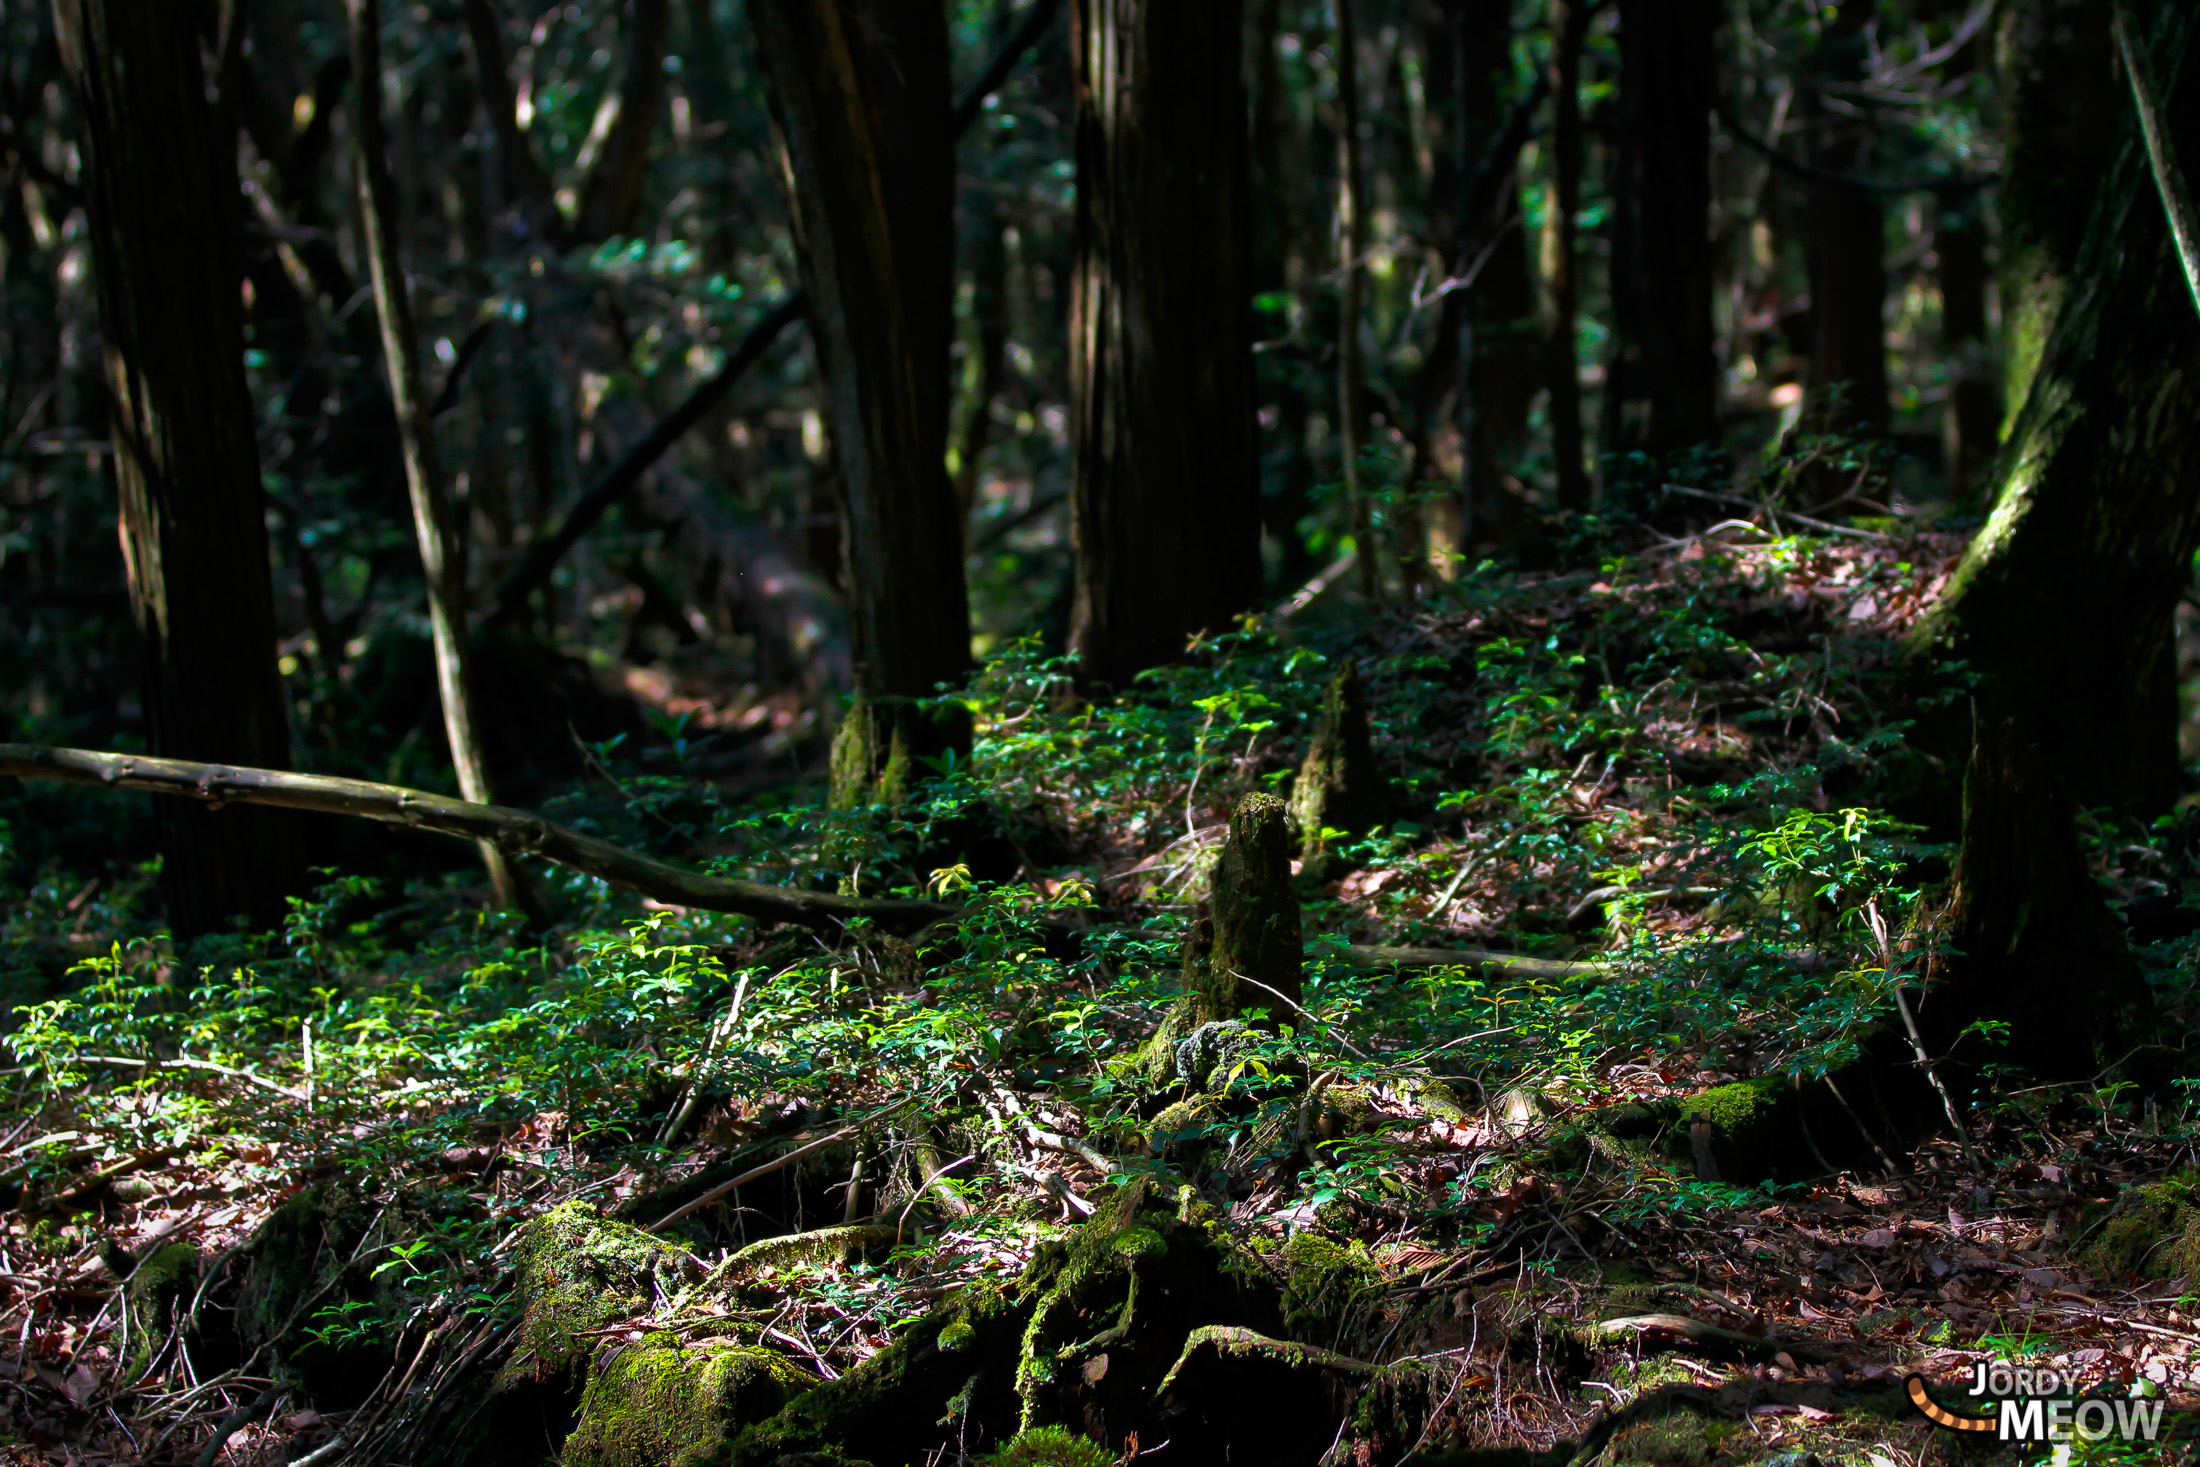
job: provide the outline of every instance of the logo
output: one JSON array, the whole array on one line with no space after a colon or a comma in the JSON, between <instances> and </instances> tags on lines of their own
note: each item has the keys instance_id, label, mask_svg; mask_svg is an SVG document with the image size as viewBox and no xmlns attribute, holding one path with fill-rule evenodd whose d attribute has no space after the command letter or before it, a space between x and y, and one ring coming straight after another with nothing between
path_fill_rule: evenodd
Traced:
<instances>
[{"instance_id":1,"label":"logo","mask_svg":"<svg viewBox=\"0 0 2200 1467\"><path fill-rule=\"evenodd\" d=\"M2075 1394L2075 1380L2051 1368L2022 1366L2003 1360L1975 1362L1966 1395L1987 1415L1972 1415L1948 1409L1933 1399L1924 1376L1912 1373L1906 1380L1908 1397L1924 1417L1945 1429L1970 1433L1995 1433L1998 1440L2038 1444L2100 1441L2108 1438L2153 1441L2159 1437L2166 1401Z\"/></svg>"}]
</instances>

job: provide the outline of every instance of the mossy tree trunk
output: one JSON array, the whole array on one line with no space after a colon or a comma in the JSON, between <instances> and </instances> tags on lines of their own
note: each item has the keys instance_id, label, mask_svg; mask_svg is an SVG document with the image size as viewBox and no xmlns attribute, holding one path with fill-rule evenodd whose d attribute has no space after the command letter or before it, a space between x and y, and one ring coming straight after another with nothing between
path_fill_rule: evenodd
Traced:
<instances>
[{"instance_id":1,"label":"mossy tree trunk","mask_svg":"<svg viewBox=\"0 0 2200 1467\"><path fill-rule=\"evenodd\" d=\"M857 703L843 725L834 756L834 800L845 805L881 798L911 761L967 746L967 724L935 716L917 702L965 676L971 658L961 528L946 464L953 267L953 144L945 18L939 7L880 0L756 0L750 10L782 152L782 177L793 219L842 501Z\"/></svg>"},{"instance_id":2,"label":"mossy tree trunk","mask_svg":"<svg viewBox=\"0 0 2200 1467\"><path fill-rule=\"evenodd\" d=\"M1077 180L1070 350L1074 470L1072 513L1076 582L1073 640L1088 679L1120 688L1146 668L1180 659L1193 634L1225 630L1260 592L1259 515L1250 327L1251 208L1240 0L1076 0L1072 11Z\"/></svg>"},{"instance_id":3,"label":"mossy tree trunk","mask_svg":"<svg viewBox=\"0 0 2200 1467\"><path fill-rule=\"evenodd\" d=\"M288 720L279 672L254 409L245 379L233 139L220 135L207 101L193 7L58 0L55 27L76 106L111 403L108 410L132 611L145 647L145 702L153 753L281 769L290 766ZM303 876L293 815L274 811L217 811L179 806L161 811L163 874L171 925L180 937L217 930L237 916L264 928L279 923Z\"/></svg>"},{"instance_id":4,"label":"mossy tree trunk","mask_svg":"<svg viewBox=\"0 0 2200 1467\"><path fill-rule=\"evenodd\" d=\"M2124 946L2122 931L2087 867L2078 834L2076 806L2040 751L2011 719L1981 722L1965 787L1963 838L1944 974L1918 1015L1930 1053L1951 1054L1968 1067L1984 1061L2017 1065L2031 1074L2055 1079L2091 1077L2118 1061L2129 1044L2115 1045L2116 1036L2132 1036L2152 1011L2148 988ZM1966 1025L1984 1020L2008 1025L2006 1044L1962 1035Z\"/></svg>"},{"instance_id":5,"label":"mossy tree trunk","mask_svg":"<svg viewBox=\"0 0 2200 1467\"><path fill-rule=\"evenodd\" d=\"M1339 839L1362 837L1388 817L1391 795L1374 754L1365 683L1355 662L1348 662L1329 682L1321 718L1292 790L1289 812L1299 828L1302 876L1315 881L1327 880L1341 862L1334 849Z\"/></svg>"},{"instance_id":6,"label":"mossy tree trunk","mask_svg":"<svg viewBox=\"0 0 2200 1467\"><path fill-rule=\"evenodd\" d=\"M2001 294L2004 432L2014 428L2075 271L2090 215L2078 202L2094 195L2103 156L2103 140L2115 136L2127 107L2114 66L2109 5L2097 0L2004 0L1999 9L1995 60L2004 154L1996 211L2000 228L1998 280Z\"/></svg>"},{"instance_id":7,"label":"mossy tree trunk","mask_svg":"<svg viewBox=\"0 0 2200 1467\"><path fill-rule=\"evenodd\" d=\"M1986 720L2013 719L2079 804L2150 813L2167 808L2179 793L2173 618L2200 535L2200 327L2181 274L2135 122L2126 117L2105 157L2087 235L2025 404L1998 462L1995 506L1917 639L1984 675L1976 700ZM2198 17L2183 7L2165 8L2150 47L2170 109L2172 141L2185 159L2200 156L2200 87L2190 75Z\"/></svg>"}]
</instances>

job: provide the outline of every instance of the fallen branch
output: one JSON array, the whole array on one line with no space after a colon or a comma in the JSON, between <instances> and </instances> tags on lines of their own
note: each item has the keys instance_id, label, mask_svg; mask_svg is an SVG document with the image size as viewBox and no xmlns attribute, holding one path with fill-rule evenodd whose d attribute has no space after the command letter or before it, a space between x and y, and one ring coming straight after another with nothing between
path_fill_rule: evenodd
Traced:
<instances>
[{"instance_id":1,"label":"fallen branch","mask_svg":"<svg viewBox=\"0 0 2200 1467\"><path fill-rule=\"evenodd\" d=\"M338 777L26 744L0 744L0 777L55 780L192 798L216 807L229 803L256 804L369 819L496 845L506 853L530 855L594 876L665 904L721 912L830 932L858 920L903 937L961 916L961 906L927 901L824 893L693 872L618 847L523 810L478 803L409 788ZM1603 972L1601 963L1545 959L1488 950L1349 945L1340 954L1355 966L1370 968L1478 967L1530 978L1559 979ZM1083 932L1065 923L1047 922L1048 946L1074 950ZM209 1061L164 1061L217 1070Z\"/></svg>"},{"instance_id":2,"label":"fallen branch","mask_svg":"<svg viewBox=\"0 0 2200 1467\"><path fill-rule=\"evenodd\" d=\"M697 873L628 851L521 810L482 804L408 788L335 777L32 745L0 744L0 775L93 784L191 798L213 805L246 803L365 818L492 844L509 853L534 855L639 892L661 902L828 930L862 918L904 935L956 916L960 908L938 903L819 893Z\"/></svg>"},{"instance_id":3,"label":"fallen branch","mask_svg":"<svg viewBox=\"0 0 2200 1467\"><path fill-rule=\"evenodd\" d=\"M1318 1347L1294 1341L1276 1339L1242 1327L1217 1325L1196 1328L1190 1332L1176 1361L1165 1374L1153 1392L1157 1398L1165 1393L1198 1348L1211 1344L1220 1355L1265 1356L1294 1364L1335 1370L1364 1377L1382 1376L1390 1368Z\"/></svg>"},{"instance_id":4,"label":"fallen branch","mask_svg":"<svg viewBox=\"0 0 2200 1467\"><path fill-rule=\"evenodd\" d=\"M729 1194L743 1185L779 1171L796 1160L856 1135L868 1126L901 1107L896 1104L879 1110L859 1121L791 1150L740 1175L679 1206L649 1227L650 1232L660 1232L675 1222Z\"/></svg>"},{"instance_id":5,"label":"fallen branch","mask_svg":"<svg viewBox=\"0 0 2200 1467\"><path fill-rule=\"evenodd\" d=\"M1595 1327L1598 1334L1612 1336L1653 1332L1677 1335L1699 1345L1726 1349L1764 1360L1784 1352L1801 1363L1823 1362L1834 1357L1826 1351L1799 1342L1770 1340L1764 1337L1726 1329L1684 1316L1661 1313L1622 1317L1603 1321Z\"/></svg>"}]
</instances>

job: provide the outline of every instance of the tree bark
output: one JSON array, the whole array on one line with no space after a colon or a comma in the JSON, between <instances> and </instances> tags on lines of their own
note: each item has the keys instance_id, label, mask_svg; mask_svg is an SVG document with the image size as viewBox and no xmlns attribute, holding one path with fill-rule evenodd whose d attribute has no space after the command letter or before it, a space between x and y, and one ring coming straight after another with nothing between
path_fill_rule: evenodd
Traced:
<instances>
[{"instance_id":1,"label":"tree bark","mask_svg":"<svg viewBox=\"0 0 2200 1467\"><path fill-rule=\"evenodd\" d=\"M1591 504L1591 483L1584 464L1580 382L1576 342L1578 306L1578 222L1583 145L1579 92L1580 66L1591 10L1586 0L1550 0L1549 24L1552 37L1551 214L1555 244L1548 284L1551 314L1546 381L1558 505L1562 509L1585 512Z\"/></svg>"},{"instance_id":2,"label":"tree bark","mask_svg":"<svg viewBox=\"0 0 2200 1467\"><path fill-rule=\"evenodd\" d=\"M1456 408L1465 445L1465 477L1461 493L1461 546L1466 550L1479 538L1503 541L1517 534L1524 507L1517 469L1527 447L1541 336L1527 234L1519 218L1517 156L1498 159L1508 183L1497 191L1497 203L1464 222L1470 237L1487 240L1488 258L1467 296L1461 341L1463 383ZM1458 145L1461 190L1472 188L1476 168L1504 127L1510 94L1512 26L1508 6L1491 0L1462 0L1457 19L1463 117ZM1473 201L1461 198L1462 213Z\"/></svg>"},{"instance_id":3,"label":"tree bark","mask_svg":"<svg viewBox=\"0 0 2200 1467\"><path fill-rule=\"evenodd\" d=\"M2173 248L2136 125L2127 115L2108 152L2082 250L2022 411L2000 459L1995 507L1917 638L1986 674L1978 699L1982 717L2014 719L2078 802L2152 814L2170 807L2179 792L2173 617L2200 535L2200 326ZM2196 21L2190 11L2167 7L2149 47L2169 109L2173 145L2187 158L2200 154L2200 87L2191 76Z\"/></svg>"},{"instance_id":4,"label":"tree bark","mask_svg":"<svg viewBox=\"0 0 2200 1467\"><path fill-rule=\"evenodd\" d=\"M1713 250L1711 229L1710 128L1716 77L1714 38L1719 16L1716 0L1621 0L1620 118L1613 149L1612 344L1605 387L1603 435L1608 451L1665 455L1718 440L1716 351L1712 312Z\"/></svg>"},{"instance_id":5,"label":"tree bark","mask_svg":"<svg viewBox=\"0 0 2200 1467\"><path fill-rule=\"evenodd\" d=\"M379 0L347 0L354 83L351 123L355 176L366 255L381 327L384 360L395 412L423 572L445 731L458 784L465 799L482 805L494 802L473 705L463 557L439 463L420 370L417 337L395 218L381 107ZM519 875L496 844L484 840L478 847L499 906L524 909L530 902Z\"/></svg>"},{"instance_id":6,"label":"tree bark","mask_svg":"<svg viewBox=\"0 0 2200 1467\"><path fill-rule=\"evenodd\" d=\"M782 150L783 177L809 299L813 341L842 489L858 705L844 722L835 756L834 798L843 803L869 802L896 767L967 745L967 729L915 704L969 669L969 627L961 532L945 464L953 267L953 153L946 27L939 7L870 0L756 0L750 10Z\"/></svg>"},{"instance_id":7,"label":"tree bark","mask_svg":"<svg viewBox=\"0 0 2200 1467\"><path fill-rule=\"evenodd\" d=\"M1802 421L1806 432L1849 432L1868 438L1884 438L1889 425L1884 316L1886 293L1883 203L1873 190L1816 179L1806 184L1807 258L1812 310L1812 344L1807 386L1810 400ZM1875 12L1874 0L1843 0L1823 34L1804 84L1806 113L1813 140L1813 163L1822 175L1857 175L1867 170L1872 156L1873 126L1869 117L1847 116L1826 106L1828 94L1853 93L1868 66L1867 28Z\"/></svg>"},{"instance_id":8,"label":"tree bark","mask_svg":"<svg viewBox=\"0 0 2200 1467\"><path fill-rule=\"evenodd\" d=\"M78 112L107 373L122 535L133 616L146 645L145 697L151 747L161 755L288 766L287 712L280 680L254 411L245 378L233 139L219 134L207 102L196 30L190 7L122 5L110 0L55 0L56 29ZM293 821L275 813L226 822L180 807L162 819L163 878L171 926L179 937L216 931L238 916L261 928L278 924L303 875Z\"/></svg>"},{"instance_id":9,"label":"tree bark","mask_svg":"<svg viewBox=\"0 0 2200 1467\"><path fill-rule=\"evenodd\" d=\"M647 171L649 144L665 94L664 64L670 33L670 0L632 0L626 38L628 53L625 73L610 105L617 109L598 152L589 164L578 187L574 215L574 237L585 242L628 233L633 225Z\"/></svg>"},{"instance_id":10,"label":"tree bark","mask_svg":"<svg viewBox=\"0 0 2200 1467\"><path fill-rule=\"evenodd\" d=\"M1364 338L1366 306L1366 257L1370 241L1357 30L1351 0L1334 0L1339 158L1338 211L1342 283L1338 330L1339 442L1350 529L1357 549L1357 565L1362 592L1372 604L1380 604L1383 586L1381 547L1376 542L1373 514L1362 472L1367 420Z\"/></svg>"},{"instance_id":11,"label":"tree bark","mask_svg":"<svg viewBox=\"0 0 2200 1467\"><path fill-rule=\"evenodd\" d=\"M1073 541L1077 572L1074 642L1088 679L1123 687L1142 669L1180 659L1192 635L1223 630L1259 593L1260 564L1249 315L1250 208L1239 0L1078 0L1073 9L1077 147L1076 262L1072 292Z\"/></svg>"},{"instance_id":12,"label":"tree bark","mask_svg":"<svg viewBox=\"0 0 2200 1467\"><path fill-rule=\"evenodd\" d=\"M2098 0L2003 0L1998 19L1996 62L2004 154L1997 208L2000 227L1998 278L2002 313L2003 432L2014 430L2071 281L2085 239L2090 212L2075 202L2093 197L2102 163L2102 139L2115 136L2127 109L2117 75L2110 36L2110 6Z\"/></svg>"}]
</instances>

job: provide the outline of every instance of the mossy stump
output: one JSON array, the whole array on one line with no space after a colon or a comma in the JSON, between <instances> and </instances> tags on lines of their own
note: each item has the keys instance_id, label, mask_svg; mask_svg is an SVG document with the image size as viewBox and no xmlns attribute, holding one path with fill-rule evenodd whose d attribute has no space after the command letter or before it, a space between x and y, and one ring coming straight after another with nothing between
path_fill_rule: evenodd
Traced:
<instances>
[{"instance_id":1,"label":"mossy stump","mask_svg":"<svg viewBox=\"0 0 2200 1467\"><path fill-rule=\"evenodd\" d=\"M1144 1066L1149 1082L1158 1087L1176 1081L1176 1046L1205 1025L1236 1019L1247 1010L1263 1008L1279 1019L1292 1020L1303 989L1303 938L1300 911L1290 872L1290 818L1282 801L1263 792L1247 795L1235 809L1212 876L1210 900L1186 937L1181 970L1182 995L1149 1045Z\"/></svg>"},{"instance_id":2,"label":"mossy stump","mask_svg":"<svg viewBox=\"0 0 2200 1467\"><path fill-rule=\"evenodd\" d=\"M2075 1262L2091 1276L2119 1284L2141 1279L2172 1283L2200 1277L2200 1189L2190 1174L2143 1187L2128 1188L2114 1203L2088 1217L2081 1226Z\"/></svg>"},{"instance_id":3,"label":"mossy stump","mask_svg":"<svg viewBox=\"0 0 2200 1467\"><path fill-rule=\"evenodd\" d=\"M126 1288L133 1329L125 1379L139 1379L158 1363L177 1320L177 1304L198 1282L200 1259L198 1249L190 1243L179 1241L161 1245L141 1260L130 1274Z\"/></svg>"},{"instance_id":4,"label":"mossy stump","mask_svg":"<svg viewBox=\"0 0 2200 1467\"><path fill-rule=\"evenodd\" d=\"M706 1467L719 1460L729 1440L744 1427L775 1415L785 1404L817 1383L776 1353L716 1338L685 1345L675 1333L659 1332L618 1352L592 1374L583 1397L579 1421L560 1453L561 1467Z\"/></svg>"},{"instance_id":5,"label":"mossy stump","mask_svg":"<svg viewBox=\"0 0 2200 1467\"><path fill-rule=\"evenodd\" d=\"M1347 864L1334 848L1341 840L1362 837L1388 819L1392 796L1374 755L1365 684L1356 662L1348 660L1330 681L1313 739L1293 786L1289 810L1300 831L1301 877L1318 884L1341 874Z\"/></svg>"}]
</instances>

